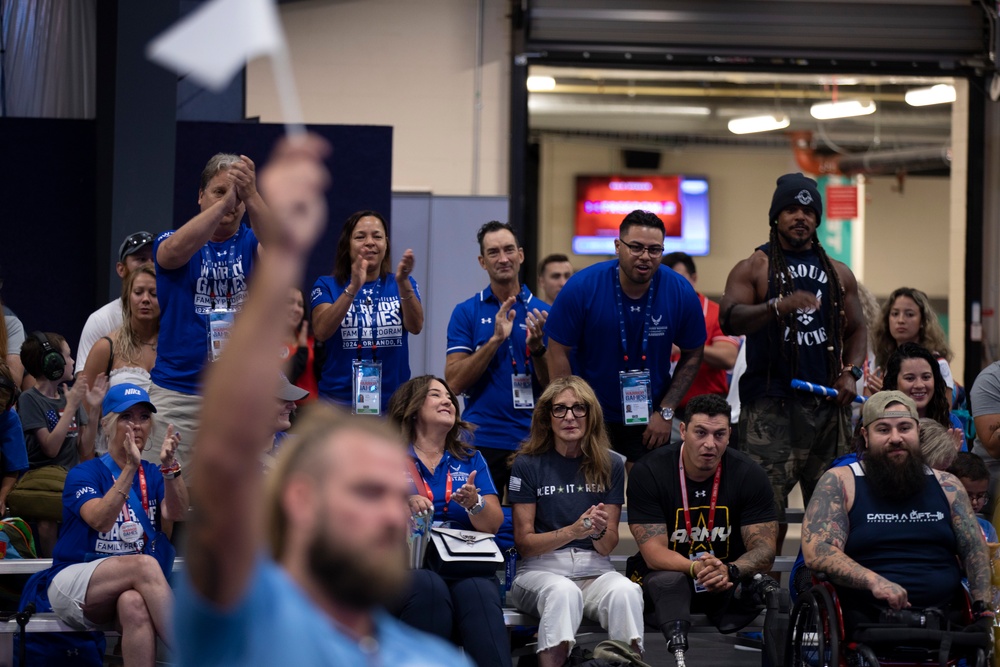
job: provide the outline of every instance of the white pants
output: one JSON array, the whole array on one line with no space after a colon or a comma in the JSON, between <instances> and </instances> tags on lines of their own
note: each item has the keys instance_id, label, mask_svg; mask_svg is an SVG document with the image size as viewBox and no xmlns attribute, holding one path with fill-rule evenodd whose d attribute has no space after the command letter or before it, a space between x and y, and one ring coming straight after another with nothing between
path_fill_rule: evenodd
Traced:
<instances>
[{"instance_id":1,"label":"white pants","mask_svg":"<svg viewBox=\"0 0 1000 667\"><path fill-rule=\"evenodd\" d=\"M610 559L591 550L575 549L564 549L553 553L526 559L519 568L511 590L512 601L519 610L540 616L537 651L553 648L566 641L572 647L575 643L575 635L583 616L596 621L608 632L609 638L630 643L636 640L641 651L643 635L643 599L641 587L615 571Z\"/></svg>"}]
</instances>

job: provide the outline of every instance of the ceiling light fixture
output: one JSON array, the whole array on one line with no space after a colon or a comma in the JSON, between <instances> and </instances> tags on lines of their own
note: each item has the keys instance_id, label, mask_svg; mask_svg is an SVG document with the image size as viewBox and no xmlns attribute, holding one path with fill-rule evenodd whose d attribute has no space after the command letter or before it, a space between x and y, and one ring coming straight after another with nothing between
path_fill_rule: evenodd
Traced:
<instances>
[{"instance_id":1,"label":"ceiling light fixture","mask_svg":"<svg viewBox=\"0 0 1000 667\"><path fill-rule=\"evenodd\" d=\"M556 85L555 77L547 76L529 76L526 83L528 91L533 92L545 92L554 90Z\"/></svg>"},{"instance_id":2,"label":"ceiling light fixture","mask_svg":"<svg viewBox=\"0 0 1000 667\"><path fill-rule=\"evenodd\" d=\"M766 115L738 118L734 118L728 122L728 127L729 131L735 134L745 134L770 131L786 128L791 124L788 116L783 114L770 114Z\"/></svg>"},{"instance_id":3,"label":"ceiling light fixture","mask_svg":"<svg viewBox=\"0 0 1000 667\"><path fill-rule=\"evenodd\" d=\"M930 105L955 102L956 98L956 92L954 86L947 84L938 84L930 87L914 89L907 92L904 97L906 103L912 106L926 106Z\"/></svg>"},{"instance_id":4,"label":"ceiling light fixture","mask_svg":"<svg viewBox=\"0 0 1000 667\"><path fill-rule=\"evenodd\" d=\"M853 117L872 114L876 111L877 107L874 101L870 99L851 99L846 100L818 103L811 106L810 113L815 119L826 120Z\"/></svg>"}]
</instances>

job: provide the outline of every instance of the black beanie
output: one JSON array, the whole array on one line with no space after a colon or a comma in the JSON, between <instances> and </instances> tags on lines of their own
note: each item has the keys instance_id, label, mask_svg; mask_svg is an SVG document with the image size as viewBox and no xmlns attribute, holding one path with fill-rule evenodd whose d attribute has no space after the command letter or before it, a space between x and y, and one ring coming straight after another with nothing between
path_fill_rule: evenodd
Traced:
<instances>
[{"instance_id":1,"label":"black beanie","mask_svg":"<svg viewBox=\"0 0 1000 667\"><path fill-rule=\"evenodd\" d=\"M811 208L815 211L818 226L821 220L823 211L822 200L815 181L805 176L801 173L784 174L777 179L777 186L772 198L769 214L769 222L774 225L780 212L789 207L799 205Z\"/></svg>"}]
</instances>

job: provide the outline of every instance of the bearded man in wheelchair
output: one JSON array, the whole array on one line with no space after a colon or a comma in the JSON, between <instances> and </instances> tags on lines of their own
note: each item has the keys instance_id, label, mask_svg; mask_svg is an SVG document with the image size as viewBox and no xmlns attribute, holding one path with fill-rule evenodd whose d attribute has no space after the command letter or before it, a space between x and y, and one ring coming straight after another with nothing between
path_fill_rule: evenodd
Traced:
<instances>
[{"instance_id":1,"label":"bearded man in wheelchair","mask_svg":"<svg viewBox=\"0 0 1000 667\"><path fill-rule=\"evenodd\" d=\"M873 394L862 409L863 450L857 463L829 470L821 479L807 508L801 532L804 561L821 583L799 602L792 618L790 657L803 663L842 662L836 655L838 642L849 651L861 646L860 655L878 664L871 646L880 646L895 661L921 634L939 646L928 654L943 665L952 646L982 660L992 646L993 611L990 605L990 566L987 546L963 485L954 475L925 467L920 451L917 407L909 397L895 390ZM819 651L814 658L803 658L802 642Z\"/></svg>"}]
</instances>

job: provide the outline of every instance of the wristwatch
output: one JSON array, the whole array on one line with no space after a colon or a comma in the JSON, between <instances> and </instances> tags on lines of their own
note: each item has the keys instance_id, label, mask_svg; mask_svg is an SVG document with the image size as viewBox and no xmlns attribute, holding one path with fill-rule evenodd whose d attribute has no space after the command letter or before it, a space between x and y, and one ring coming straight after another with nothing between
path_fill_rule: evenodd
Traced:
<instances>
[{"instance_id":1,"label":"wristwatch","mask_svg":"<svg viewBox=\"0 0 1000 667\"><path fill-rule=\"evenodd\" d=\"M844 367L841 373L849 371L856 381L860 381L864 375L863 370L859 367L852 364Z\"/></svg>"},{"instance_id":2,"label":"wristwatch","mask_svg":"<svg viewBox=\"0 0 1000 667\"><path fill-rule=\"evenodd\" d=\"M484 509L486 504L484 499L481 495L477 495L477 503L471 507L466 510L469 515L474 516L480 513Z\"/></svg>"},{"instance_id":3,"label":"wristwatch","mask_svg":"<svg viewBox=\"0 0 1000 667\"><path fill-rule=\"evenodd\" d=\"M658 410L660 415L665 421L671 421L674 417L674 409L669 407L662 407Z\"/></svg>"},{"instance_id":4,"label":"wristwatch","mask_svg":"<svg viewBox=\"0 0 1000 667\"><path fill-rule=\"evenodd\" d=\"M741 574L738 566L734 563L729 563L727 567L729 580L734 584L739 583Z\"/></svg>"}]
</instances>

